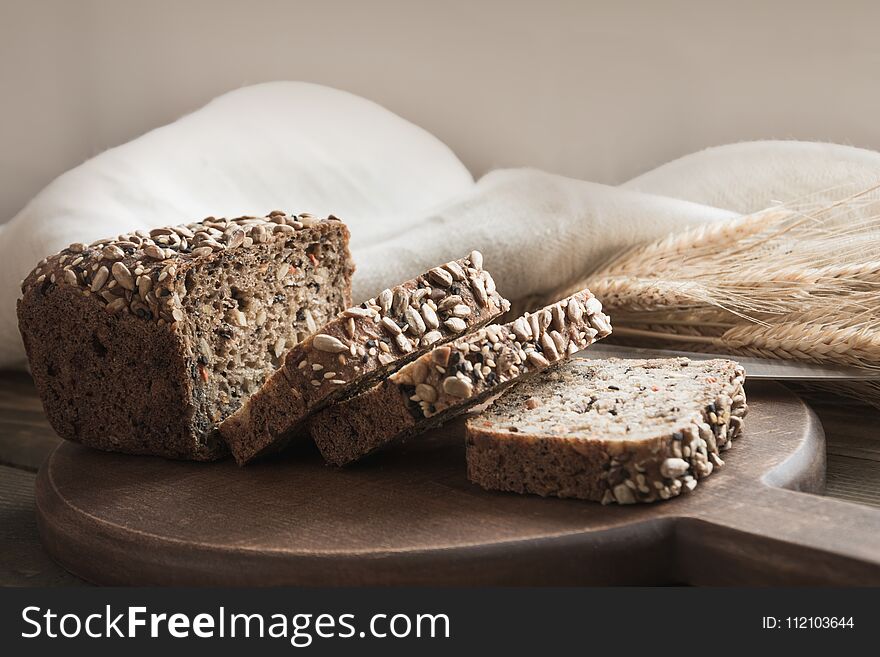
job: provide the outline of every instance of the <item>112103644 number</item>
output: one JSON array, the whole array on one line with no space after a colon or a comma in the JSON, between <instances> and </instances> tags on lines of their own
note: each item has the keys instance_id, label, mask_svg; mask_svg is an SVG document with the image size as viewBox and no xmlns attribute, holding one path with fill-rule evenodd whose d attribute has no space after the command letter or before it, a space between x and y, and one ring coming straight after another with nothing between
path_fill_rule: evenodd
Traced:
<instances>
[{"instance_id":1,"label":"112103644 number","mask_svg":"<svg viewBox=\"0 0 880 657\"><path fill-rule=\"evenodd\" d=\"M762 620L762 625L763 629L850 629L854 628L854 621L853 617L815 616L796 616L792 617L778 618L771 616L765 616Z\"/></svg>"}]
</instances>

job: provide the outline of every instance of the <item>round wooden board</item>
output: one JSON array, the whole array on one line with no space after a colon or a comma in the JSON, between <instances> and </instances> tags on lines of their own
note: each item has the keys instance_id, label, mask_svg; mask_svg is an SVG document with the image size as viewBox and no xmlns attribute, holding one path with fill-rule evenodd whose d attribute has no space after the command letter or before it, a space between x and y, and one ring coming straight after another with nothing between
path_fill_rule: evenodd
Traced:
<instances>
[{"instance_id":1,"label":"round wooden board","mask_svg":"<svg viewBox=\"0 0 880 657\"><path fill-rule=\"evenodd\" d=\"M283 459L240 468L230 461L203 464L103 453L72 444L61 445L44 464L37 480L37 514L42 540L52 556L73 573L95 583L137 585L462 585L508 584L557 585L680 583L727 584L880 584L880 511L806 493L820 491L824 477L824 434L812 411L795 396L776 384L749 384L750 411L744 434L724 456L727 464L688 494L667 502L627 507L483 491L466 480L461 421L345 469L327 468L311 445L296 448Z\"/></svg>"}]
</instances>

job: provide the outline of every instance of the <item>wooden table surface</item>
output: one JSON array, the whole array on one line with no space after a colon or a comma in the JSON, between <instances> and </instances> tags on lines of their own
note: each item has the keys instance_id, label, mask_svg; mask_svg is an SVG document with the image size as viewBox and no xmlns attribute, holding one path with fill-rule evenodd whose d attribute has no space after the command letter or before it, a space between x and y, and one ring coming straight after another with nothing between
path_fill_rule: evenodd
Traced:
<instances>
[{"instance_id":1,"label":"wooden table surface","mask_svg":"<svg viewBox=\"0 0 880 657\"><path fill-rule=\"evenodd\" d=\"M43 460L60 441L48 425L29 377L22 373L0 372L0 586L49 586L84 585L82 581L68 573L50 559L40 544L36 529L33 492L36 472ZM825 426L828 454L826 495L858 503L880 507L880 411L846 401L824 401L812 405Z\"/></svg>"}]
</instances>

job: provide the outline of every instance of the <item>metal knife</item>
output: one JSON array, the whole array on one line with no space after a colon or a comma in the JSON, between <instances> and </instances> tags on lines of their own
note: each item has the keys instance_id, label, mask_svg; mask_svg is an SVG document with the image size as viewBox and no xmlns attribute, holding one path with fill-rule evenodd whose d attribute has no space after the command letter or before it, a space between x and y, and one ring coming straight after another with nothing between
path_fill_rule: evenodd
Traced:
<instances>
[{"instance_id":1,"label":"metal knife","mask_svg":"<svg viewBox=\"0 0 880 657\"><path fill-rule=\"evenodd\" d=\"M732 355L680 351L623 346L603 343L597 343L577 355L589 359L619 358L624 359L663 358L685 357L697 361L709 360L715 358L724 358L736 361L744 367L747 378L755 380L802 381L860 381L871 380L880 381L880 372L839 365L824 365Z\"/></svg>"}]
</instances>

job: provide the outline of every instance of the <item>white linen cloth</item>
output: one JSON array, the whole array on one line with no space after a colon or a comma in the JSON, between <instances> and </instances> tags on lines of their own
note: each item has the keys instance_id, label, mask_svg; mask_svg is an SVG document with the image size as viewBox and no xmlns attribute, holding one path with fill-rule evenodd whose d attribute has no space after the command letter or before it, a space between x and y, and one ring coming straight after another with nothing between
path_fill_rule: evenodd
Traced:
<instances>
[{"instance_id":1,"label":"white linen cloth","mask_svg":"<svg viewBox=\"0 0 880 657\"><path fill-rule=\"evenodd\" d=\"M347 93L307 83L279 82L243 88L219 97L198 111L92 159L57 178L0 231L0 367L23 366L24 359L15 313L20 281L40 259L75 241L87 242L137 229L198 220L204 217L267 213L273 209L339 216L350 226L357 270L353 291L356 302L441 262L481 249L500 291L512 300L549 293L578 279L619 250L700 222L721 221L783 201L852 184L867 186L880 182L880 153L832 144L793 142L749 142L713 148L673 161L616 187L567 178L532 169L494 170L475 183L465 167L444 144L423 130L371 102Z\"/></svg>"}]
</instances>

